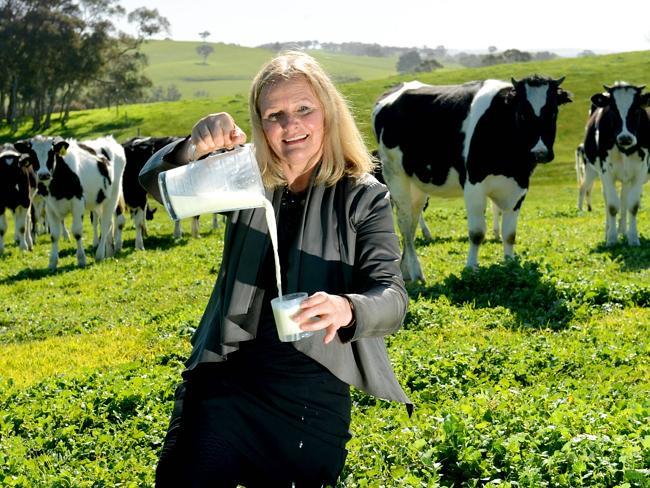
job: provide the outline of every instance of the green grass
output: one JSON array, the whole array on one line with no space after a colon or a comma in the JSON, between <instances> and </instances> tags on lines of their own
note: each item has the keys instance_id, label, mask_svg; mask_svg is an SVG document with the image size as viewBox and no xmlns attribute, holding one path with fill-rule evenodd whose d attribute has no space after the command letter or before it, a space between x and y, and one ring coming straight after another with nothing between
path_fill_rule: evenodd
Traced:
<instances>
[{"instance_id":1,"label":"green grass","mask_svg":"<svg viewBox=\"0 0 650 488\"><path fill-rule=\"evenodd\" d=\"M592 214L575 210L575 188L569 183L533 188L521 211L516 260L503 264L501 244L490 240L482 248L480 270L463 270L467 246L462 201L433 200L424 215L436 239L433 243L417 242L427 281L426 285L409 285L410 305L404 328L388 339L389 352L398 377L417 407L411 420L403 408L353 391L353 438L343 478L346 486L477 486L500 479L504 486L649 486L650 454L650 210L640 214L641 248L603 247L604 217L599 199ZM117 257L77 269L73 243L62 243L59 271L47 271L49 242L41 235L32 253L21 252L11 243L0 261L0 458L1 486L149 486L171 407L172 392L189 350L188 340L201 315L218 270L223 230L212 230L203 218L201 239L171 239L172 225L160 209L151 225L145 252L133 252L134 229L127 229L125 248Z\"/></svg>"},{"instance_id":2,"label":"green grass","mask_svg":"<svg viewBox=\"0 0 650 488\"><path fill-rule=\"evenodd\" d=\"M445 71L419 79L437 84L489 76L519 76L534 71L567 76L564 86L574 93L576 102L561 110L556 161L538 169L520 216L515 260L503 263L501 244L489 239L481 249L479 270L463 270L468 247L463 200L432 199L424 215L435 237L434 242L416 241L427 284L409 285L410 304L404 327L387 341L396 374L417 407L410 420L404 408L353 391L352 439L341 487L505 486L510 487L649 487L650 477L650 206L644 205L639 215L641 247L604 246L604 212L602 199L596 190L593 213L578 213L571 153L581 134L589 94L618 78L641 83L648 70L647 52L630 54L479 70ZM32 252L21 252L10 242L0 260L0 486L152 486L157 455L166 429L174 388L189 350L188 341L204 309L220 263L223 230L212 230L204 217L201 239L172 239L172 223L159 208L142 252L133 251L134 229L126 228L124 249L117 257L77 269L73 242L62 242L58 272L48 272L49 238L40 236ZM194 120L212 108L231 110L247 129L244 97L228 97L217 100L126 107L117 117L106 111L76 113L69 125L70 133L90 137L112 126L121 140L138 126L143 133L172 134L186 133ZM362 123L375 97L395 79L343 85Z\"/></svg>"}]
</instances>

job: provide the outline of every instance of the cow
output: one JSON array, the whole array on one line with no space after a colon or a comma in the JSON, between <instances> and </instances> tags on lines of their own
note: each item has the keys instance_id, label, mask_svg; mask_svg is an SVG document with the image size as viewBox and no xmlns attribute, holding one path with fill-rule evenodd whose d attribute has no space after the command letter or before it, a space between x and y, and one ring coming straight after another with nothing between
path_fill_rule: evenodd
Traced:
<instances>
[{"instance_id":1,"label":"cow","mask_svg":"<svg viewBox=\"0 0 650 488\"><path fill-rule=\"evenodd\" d=\"M605 241L607 246L612 246L617 242L618 234L626 234L628 246L640 246L637 225L637 218L643 185L648 178L648 164L650 148L650 115L647 108L650 103L650 93L643 93L645 86L636 86L623 81L617 81L612 87L604 85L605 91L594 94L591 98L592 103L596 108L590 116L585 130L584 147L586 166L599 175L601 180L606 209ZM621 183L620 196L617 190L617 182ZM617 230L616 217L620 213L620 220Z\"/></svg>"},{"instance_id":2,"label":"cow","mask_svg":"<svg viewBox=\"0 0 650 488\"><path fill-rule=\"evenodd\" d=\"M418 218L427 195L463 195L466 204L469 240L469 252L466 265L471 268L478 267L478 250L485 237L485 217L486 201L488 196L502 215L502 231L505 257L512 257L518 214L528 190L530 178L537 164L552 162L558 107L571 101L569 93L559 87L564 78L556 79L534 75L519 80L512 79L510 83L498 80L473 81L461 85L433 86L414 81L401 84L379 97L372 113L372 125L377 142L385 180L397 208L398 225L403 236L404 246L401 268L405 279L425 281L415 250L413 240Z\"/></svg>"},{"instance_id":3,"label":"cow","mask_svg":"<svg viewBox=\"0 0 650 488\"><path fill-rule=\"evenodd\" d=\"M114 219L115 225L113 230L114 246L114 251L119 252L122 247L122 232L124 227L125 219L123 214L124 210L124 205L119 205L123 200L123 181L126 164L126 160L125 151L122 145L118 144L112 136L89 140L85 140L78 143L81 148L96 155L102 155L108 159L109 165L116 167L123 168L121 179L115 183L119 184L118 199L115 209ZM99 241L97 228L102 216L102 208L98 206L91 211L91 220L93 224L93 246L97 246Z\"/></svg>"},{"instance_id":4,"label":"cow","mask_svg":"<svg viewBox=\"0 0 650 488\"><path fill-rule=\"evenodd\" d=\"M146 236L146 220L148 215L152 217L153 211L148 210L147 201L147 191L139 184L138 176L141 169L153 154L165 146L182 138L178 137L136 137L126 141L122 144L124 148L127 162L123 182L124 200L131 213L136 231L135 248L140 250L144 249L143 237ZM198 218L193 218L192 223L192 236L198 236ZM178 238L181 234L180 222L175 222L174 236Z\"/></svg>"},{"instance_id":5,"label":"cow","mask_svg":"<svg viewBox=\"0 0 650 488\"><path fill-rule=\"evenodd\" d=\"M0 254L4 253L4 238L7 228L5 213L7 209L11 210L14 218L14 239L21 250L31 250L33 245L33 238L31 230L31 203L35 190L35 176L28 164L22 156L12 145L7 144L0 148Z\"/></svg>"},{"instance_id":6,"label":"cow","mask_svg":"<svg viewBox=\"0 0 650 488\"><path fill-rule=\"evenodd\" d=\"M82 267L86 265L86 257L82 241L83 223L83 214L87 210L101 209L101 233L95 255L97 261L113 255L113 217L121 189L121 181L124 168L122 160L118 158L111 160L104 154L89 150L88 146L80 145L76 140L57 137L45 137L40 135L26 141L20 141L14 144L17 150L24 154L37 176L38 182L43 184L46 190L46 214L52 242L49 266L50 270L56 270L58 262L58 241L60 237L62 219L71 212L73 220L71 230L77 245L77 264Z\"/></svg>"}]
</instances>

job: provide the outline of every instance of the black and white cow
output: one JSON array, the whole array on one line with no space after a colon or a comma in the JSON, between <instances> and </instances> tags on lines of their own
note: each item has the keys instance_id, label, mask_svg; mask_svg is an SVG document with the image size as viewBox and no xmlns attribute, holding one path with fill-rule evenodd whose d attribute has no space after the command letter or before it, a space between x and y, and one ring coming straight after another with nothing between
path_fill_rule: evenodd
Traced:
<instances>
[{"instance_id":1,"label":"black and white cow","mask_svg":"<svg viewBox=\"0 0 650 488\"><path fill-rule=\"evenodd\" d=\"M7 230L7 223L5 215L6 209L11 210L14 218L14 239L21 250L31 250L33 245L32 239L30 207L33 196L35 192L35 176L29 165L19 152L11 145L0 146L0 254L4 253L4 236Z\"/></svg>"},{"instance_id":2,"label":"black and white cow","mask_svg":"<svg viewBox=\"0 0 650 488\"><path fill-rule=\"evenodd\" d=\"M85 140L77 143L81 148L97 156L104 156L108 161L110 166L121 168L125 168L126 164L126 158L124 148L111 136L89 140ZM114 248L114 252L119 252L122 247L122 233L125 222L124 213L124 205L119 205L123 198L123 174L127 170L123 169L122 178L117 182L120 186L118 200L115 209L113 234ZM93 246L97 247L99 242L98 225L101 221L103 209L103 206L97 206L91 212L91 219L93 226Z\"/></svg>"},{"instance_id":3,"label":"black and white cow","mask_svg":"<svg viewBox=\"0 0 650 488\"><path fill-rule=\"evenodd\" d=\"M586 166L590 167L593 172L600 175L606 207L606 226L605 235L606 245L610 246L617 242L617 234L626 234L628 244L635 247L640 244L637 227L637 218L643 185L648 178L648 166L650 147L650 115L646 108L650 103L650 93L643 93L644 86L636 86L620 81L610 87L605 86L606 92L592 95L591 101L596 108L589 118L585 133L584 146ZM620 218L618 230L616 224L616 216L620 211ZM617 191L617 182L621 183L620 196ZM629 213L629 227L627 220Z\"/></svg>"},{"instance_id":4,"label":"black and white cow","mask_svg":"<svg viewBox=\"0 0 650 488\"><path fill-rule=\"evenodd\" d=\"M182 138L179 137L136 137L123 142L127 162L123 180L124 200L131 213L136 231L135 247L140 250L144 249L143 236L146 236L146 218L149 213L147 203L147 192L139 183L138 178L139 172L151 156L160 149L167 145ZM192 233L198 235L198 219L194 218L192 222ZM175 222L174 237L181 237L180 222Z\"/></svg>"},{"instance_id":5,"label":"black and white cow","mask_svg":"<svg viewBox=\"0 0 650 488\"><path fill-rule=\"evenodd\" d=\"M86 257L82 241L83 215L86 210L92 211L101 207L101 234L95 257L100 260L113 254L113 224L112 219L121 189L121 179L124 168L118 157L113 164L104 154L97 154L82 147L74 140L51 137L37 136L30 140L14 143L17 150L26 155L36 174L38 181L46 187L46 212L52 243L49 265L50 269L56 269L58 262L58 241L60 237L62 221L67 214L72 213L73 219L71 230L77 244L77 261L79 266L86 266Z\"/></svg>"},{"instance_id":6,"label":"black and white cow","mask_svg":"<svg viewBox=\"0 0 650 488\"><path fill-rule=\"evenodd\" d=\"M383 167L383 174L397 208L398 222L404 241L402 271L406 280L425 280L416 255L413 240L418 219L427 195L454 195L462 193L466 204L470 245L467 267L478 266L478 250L485 237L486 230L485 217L486 202L489 197L502 214L502 226L505 257L512 256L519 210L528 190L530 178L537 164L550 162L554 158L553 147L556 131L556 119L559 105L570 102L569 94L560 88L563 78L557 80L534 75L511 83L498 80L473 81L462 85L432 86L415 81L401 84L380 97L373 111L373 126Z\"/></svg>"}]
</instances>

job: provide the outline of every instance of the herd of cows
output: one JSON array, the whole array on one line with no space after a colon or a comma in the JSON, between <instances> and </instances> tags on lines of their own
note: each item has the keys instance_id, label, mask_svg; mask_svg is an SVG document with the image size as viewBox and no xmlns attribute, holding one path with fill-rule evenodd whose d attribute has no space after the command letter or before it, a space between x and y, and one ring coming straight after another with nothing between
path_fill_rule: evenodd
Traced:
<instances>
[{"instance_id":1,"label":"herd of cows","mask_svg":"<svg viewBox=\"0 0 650 488\"><path fill-rule=\"evenodd\" d=\"M478 250L486 235L485 214L487 199L491 200L494 212L493 229L496 237L502 240L505 257L512 256L519 213L528 190L530 179L537 164L552 162L559 106L572 101L569 94L560 87L564 78L555 79L535 75L510 83L497 80L476 81L460 85L433 86L415 82L403 83L381 96L373 109L372 120L384 177L397 211L397 220L403 239L402 272L406 280L425 280L415 251L414 237L419 218L429 195L463 195L466 205L469 242L468 267L478 266ZM636 221L643 184L649 179L650 165L650 94L643 93L644 87L620 82L592 96L584 142L578 147L576 167L580 188L580 206L584 195L589 195L595 178L600 176L606 205L606 244L616 244L618 234L625 234L629 245L640 245ZM616 217L620 212L620 221L617 228ZM616 192L619 181L622 189Z\"/></svg>"},{"instance_id":2,"label":"herd of cows","mask_svg":"<svg viewBox=\"0 0 650 488\"><path fill-rule=\"evenodd\" d=\"M466 204L469 242L468 267L477 267L479 247L486 235L485 213L488 197L494 209L493 231L503 241L504 256L513 256L518 216L536 164L552 162L559 106L572 101L568 92L559 87L563 80L533 75L517 81L484 80L457 85L433 86L414 81L398 85L380 97L371 113L383 178L389 188L397 213L398 225L403 238L402 271L406 280L425 280L415 249L414 236L419 221L430 239L421 213L429 195L463 195ZM63 220L72 213L71 231L77 245L77 262L82 267L86 262L82 238L82 217L89 211L94 231L95 256L98 261L121 250L125 211L130 210L136 231L135 247L143 250L147 219L152 217L145 190L138 184L138 175L145 162L158 150L178 137L134 138L120 145L111 136L87 141L38 136L0 147L0 254L3 250L7 223L4 210L12 210L15 223L15 240L21 249L30 249L39 232L50 232L52 243L49 268L57 268L59 237L67 232ZM593 95L583 143L576 149L576 168L579 184L579 208L585 200L591 211L590 195L595 179L600 177L606 205L606 244L611 245L624 233L630 246L640 245L636 221L643 184L650 178L650 93L643 93L644 87L618 82ZM193 234L199 233L197 221L193 220ZM181 235L178 222L174 234Z\"/></svg>"}]
</instances>

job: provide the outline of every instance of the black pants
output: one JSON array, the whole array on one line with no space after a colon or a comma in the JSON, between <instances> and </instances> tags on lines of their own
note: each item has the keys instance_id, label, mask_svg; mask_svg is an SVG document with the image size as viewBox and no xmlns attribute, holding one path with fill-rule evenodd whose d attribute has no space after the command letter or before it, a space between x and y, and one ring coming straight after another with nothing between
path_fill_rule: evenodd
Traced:
<instances>
[{"instance_id":1,"label":"black pants","mask_svg":"<svg viewBox=\"0 0 650 488\"><path fill-rule=\"evenodd\" d=\"M228 389L233 386L227 382L220 384L215 395L214 378L210 378L208 388L204 380L186 382L177 389L175 406L156 470L156 488L213 487L235 487L242 485L248 488L286 488L294 486L298 488L312 488L335 485L344 464L347 450L308 436L298 442L300 449L294 449L295 437L281 427L264 428L268 424L266 411L245 399L235 387L234 393ZM246 444L246 438L252 437L251 441Z\"/></svg>"}]
</instances>

